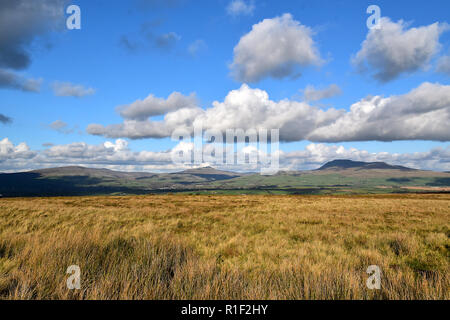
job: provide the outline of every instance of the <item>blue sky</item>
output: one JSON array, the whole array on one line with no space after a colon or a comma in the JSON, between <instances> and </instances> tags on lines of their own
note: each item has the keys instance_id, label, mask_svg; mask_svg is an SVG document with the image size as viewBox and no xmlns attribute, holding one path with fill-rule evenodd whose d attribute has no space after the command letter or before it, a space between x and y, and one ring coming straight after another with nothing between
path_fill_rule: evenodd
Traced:
<instances>
[{"instance_id":1,"label":"blue sky","mask_svg":"<svg viewBox=\"0 0 450 320\"><path fill-rule=\"evenodd\" d=\"M267 1L242 1L248 8L247 12L230 13L230 0L179 0L165 4L161 1L138 0L132 1L75 0L62 3L64 8L69 4L77 4L81 9L81 31L58 28L31 35L33 41L24 41L22 45L32 60L26 68L16 69L6 65L4 69L26 79L41 79L40 92L29 92L0 86L0 114L13 120L0 124L0 140L6 138L15 146L25 142L29 150L42 157L49 147L64 146L79 142L94 146L118 139L127 140L129 152L165 151L177 145L169 137L132 139L126 136L111 137L91 134L86 129L90 124L111 125L125 121L116 110L117 106L128 105L151 94L164 100L175 91L187 96L195 92L200 109L210 109L214 101L223 102L230 91L239 89L244 82L251 88L266 91L272 101L286 100L303 102L303 91L308 85L322 90L333 84L340 88L341 94L318 101L309 101L308 104L319 109L332 108L349 111L351 105L369 96L387 97L407 94L424 83L433 83L448 88L450 74L436 71L440 59L450 54L450 31L442 31L438 38L438 47L421 66L412 71L402 72L392 80L380 82L367 73L358 73L351 61L359 51L369 32L365 22L370 15L365 12L371 3L381 7L381 17L389 17L393 24L404 19L407 29L424 27L439 22L444 30L449 17L450 5L449 1ZM297 67L302 76L295 77L291 75L279 78L264 76L260 81L242 81L233 76L230 67L235 58L233 50L244 36L265 19L274 19L288 13L292 20L309 29L317 52L323 62L319 65L304 65ZM442 139L401 139L392 142L370 141L312 141L308 139L289 139L280 146L284 152L304 151L307 145L320 143L329 147L342 146L375 153L382 152L408 154L419 152L425 153L436 148L446 152L449 145L445 133ZM54 89L55 81L94 89L95 93L81 97L56 95ZM39 158L28 161L4 157L0 162L0 170L23 170L39 166ZM441 155L432 162L413 162L414 166L442 170L447 170L449 161ZM49 126L56 121L65 124L58 130ZM124 38L135 48L126 48ZM162 121L164 114L152 119ZM65 20L68 15L62 11L61 18ZM48 0L58 8L59 2ZM60 163L50 161L41 166ZM130 163L132 170L137 168Z\"/></svg>"}]
</instances>

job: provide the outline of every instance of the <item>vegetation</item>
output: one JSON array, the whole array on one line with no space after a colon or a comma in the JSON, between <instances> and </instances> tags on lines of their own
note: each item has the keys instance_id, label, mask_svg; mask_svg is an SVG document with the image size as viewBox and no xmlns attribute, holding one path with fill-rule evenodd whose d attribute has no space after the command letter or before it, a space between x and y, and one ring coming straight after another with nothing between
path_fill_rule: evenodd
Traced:
<instances>
[{"instance_id":1,"label":"vegetation","mask_svg":"<svg viewBox=\"0 0 450 320\"><path fill-rule=\"evenodd\" d=\"M168 195L108 197L36 198L0 199L0 298L5 299L450 299L448 274L450 263L450 195L422 195L318 196L270 196ZM369 290L366 286L368 265L378 265L383 272L380 290ZM77 264L81 269L81 290L68 290L66 268Z\"/></svg>"},{"instance_id":2,"label":"vegetation","mask_svg":"<svg viewBox=\"0 0 450 320\"><path fill-rule=\"evenodd\" d=\"M105 169L93 169L81 167L68 167L45 169L28 172L7 174L0 174L0 194L6 197L49 196L119 195L160 194L178 192L184 193L221 194L364 194L427 192L450 192L450 173L415 170L383 163L369 163L346 160L336 160L328 163L318 170L281 172L272 176L263 176L258 173L240 173L223 171L208 167L187 170L175 173L118 172Z\"/></svg>"}]
</instances>

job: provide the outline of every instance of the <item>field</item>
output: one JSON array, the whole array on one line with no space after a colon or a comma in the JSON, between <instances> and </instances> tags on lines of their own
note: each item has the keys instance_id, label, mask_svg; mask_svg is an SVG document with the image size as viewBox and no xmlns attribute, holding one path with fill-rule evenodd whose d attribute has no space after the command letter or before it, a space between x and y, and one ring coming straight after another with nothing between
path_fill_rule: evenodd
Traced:
<instances>
[{"instance_id":1,"label":"field","mask_svg":"<svg viewBox=\"0 0 450 320\"><path fill-rule=\"evenodd\" d=\"M81 196L102 196L107 195L120 196L129 195L181 193L190 194L244 195L248 194L271 195L298 195L375 194L423 192L447 192L450 187L450 173L415 170L406 168L402 169L382 163L357 163L347 160L341 160L344 164L339 167L333 166L333 162L326 164L325 168L309 171L282 171L275 175L264 176L257 173L241 173L219 170L209 167L200 168L171 173L125 172L79 167L69 167L53 168L21 173L0 174L0 194L4 197Z\"/></svg>"},{"instance_id":2,"label":"field","mask_svg":"<svg viewBox=\"0 0 450 320\"><path fill-rule=\"evenodd\" d=\"M337 195L333 196L193 195L178 194L112 197L17 198L0 200L0 299L450 299L448 271L450 267L450 194ZM368 290L366 268L375 264L382 269L381 290ZM68 290L66 270L72 264L81 268L81 290Z\"/></svg>"}]
</instances>

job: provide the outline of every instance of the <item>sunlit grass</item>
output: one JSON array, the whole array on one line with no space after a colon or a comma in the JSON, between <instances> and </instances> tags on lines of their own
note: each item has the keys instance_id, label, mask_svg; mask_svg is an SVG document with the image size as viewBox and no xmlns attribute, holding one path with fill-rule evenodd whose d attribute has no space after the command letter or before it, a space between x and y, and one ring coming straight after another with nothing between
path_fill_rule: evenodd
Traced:
<instances>
[{"instance_id":1,"label":"sunlit grass","mask_svg":"<svg viewBox=\"0 0 450 320\"><path fill-rule=\"evenodd\" d=\"M449 299L450 200L450 195L318 196L201 196L170 195L164 196L90 197L18 199L0 199L0 298L13 299L373 299ZM365 283L368 276L365 272L369 265L378 265L383 273L381 290L368 290ZM66 286L66 268L71 265L80 265L82 284L81 290L68 290Z\"/></svg>"}]
</instances>

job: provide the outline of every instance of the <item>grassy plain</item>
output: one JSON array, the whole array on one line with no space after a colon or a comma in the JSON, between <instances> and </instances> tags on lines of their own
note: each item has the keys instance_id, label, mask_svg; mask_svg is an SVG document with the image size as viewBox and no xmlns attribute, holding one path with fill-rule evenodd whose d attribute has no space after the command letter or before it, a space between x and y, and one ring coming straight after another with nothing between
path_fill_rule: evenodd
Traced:
<instances>
[{"instance_id":1,"label":"grassy plain","mask_svg":"<svg viewBox=\"0 0 450 320\"><path fill-rule=\"evenodd\" d=\"M0 199L0 299L450 299L448 272L450 268L450 194L427 194L339 196L185 195L172 195ZM66 286L66 268L71 265L79 265L81 270L81 290L68 290ZM382 271L381 290L369 290L366 286L368 265L378 265Z\"/></svg>"}]
</instances>

